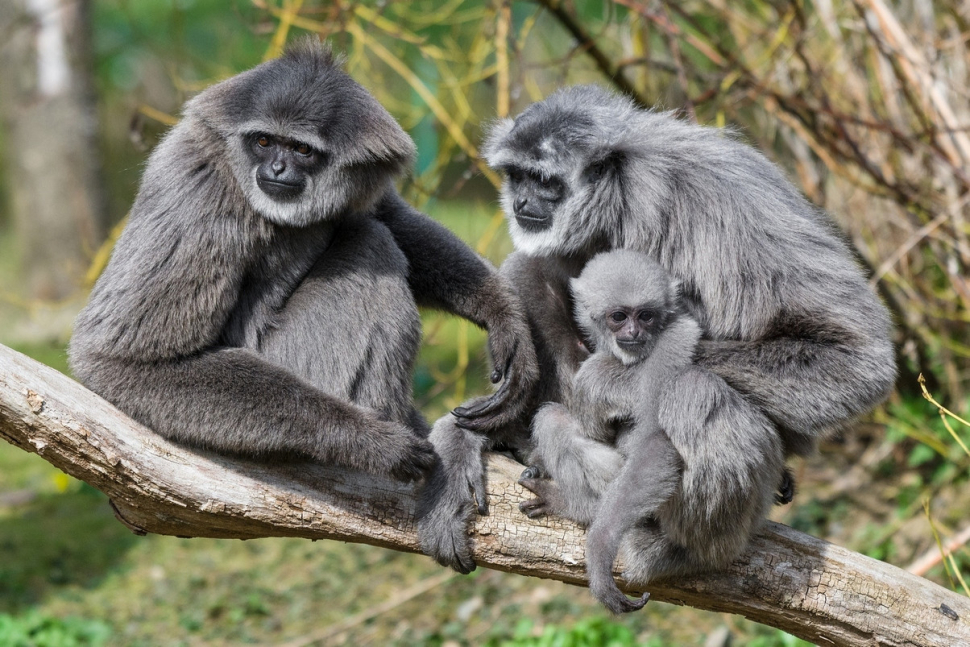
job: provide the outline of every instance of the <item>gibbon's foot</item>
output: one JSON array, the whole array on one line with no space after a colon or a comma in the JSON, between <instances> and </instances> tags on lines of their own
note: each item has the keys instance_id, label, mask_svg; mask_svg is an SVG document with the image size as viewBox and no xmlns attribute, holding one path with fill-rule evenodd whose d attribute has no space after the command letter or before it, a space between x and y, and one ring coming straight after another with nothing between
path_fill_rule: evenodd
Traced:
<instances>
[{"instance_id":1,"label":"gibbon's foot","mask_svg":"<svg viewBox=\"0 0 970 647\"><path fill-rule=\"evenodd\" d=\"M794 477L790 469L786 467L783 471L781 484L778 489L775 495L775 501L776 505L786 505L792 501L796 492L796 487Z\"/></svg>"},{"instance_id":2,"label":"gibbon's foot","mask_svg":"<svg viewBox=\"0 0 970 647\"><path fill-rule=\"evenodd\" d=\"M596 599L609 609L613 614L618 615L635 611L643 608L649 600L650 596L648 592L643 593L641 597L637 598L629 598L614 586L607 589L601 592L597 592L591 585L591 591Z\"/></svg>"},{"instance_id":3,"label":"gibbon's foot","mask_svg":"<svg viewBox=\"0 0 970 647\"><path fill-rule=\"evenodd\" d=\"M468 535L469 525L475 514L477 507L468 489L448 483L444 468L439 465L435 469L419 496L417 512L417 527L419 541L422 551L443 566L447 566L462 574L466 574L475 570L476 565L472 556L471 541Z\"/></svg>"},{"instance_id":4,"label":"gibbon's foot","mask_svg":"<svg viewBox=\"0 0 970 647\"><path fill-rule=\"evenodd\" d=\"M482 453L486 438L482 435L462 429L453 415L447 414L435 423L429 437L440 459L434 468L419 496L417 510L418 535L422 550L440 564L465 574L476 569L472 554L468 528L476 512L482 515L488 514L485 472Z\"/></svg>"},{"instance_id":5,"label":"gibbon's foot","mask_svg":"<svg viewBox=\"0 0 970 647\"><path fill-rule=\"evenodd\" d=\"M553 480L540 478L520 478L518 483L525 488L537 495L537 498L519 503L519 509L530 518L537 518L549 514L559 514L564 508L563 496L559 487Z\"/></svg>"}]
</instances>

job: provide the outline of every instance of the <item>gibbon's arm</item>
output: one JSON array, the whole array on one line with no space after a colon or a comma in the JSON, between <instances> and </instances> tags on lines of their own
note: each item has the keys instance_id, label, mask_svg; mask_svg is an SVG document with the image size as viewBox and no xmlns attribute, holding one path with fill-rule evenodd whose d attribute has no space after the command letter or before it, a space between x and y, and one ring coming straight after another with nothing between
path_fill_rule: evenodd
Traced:
<instances>
[{"instance_id":1,"label":"gibbon's arm","mask_svg":"<svg viewBox=\"0 0 970 647\"><path fill-rule=\"evenodd\" d=\"M469 406L455 409L463 427L478 431L494 430L512 422L526 405L538 379L538 363L524 311L511 288L498 272L445 227L411 207L397 193L389 192L378 206L376 217L387 225L410 263L409 281L418 304L445 310L466 318L489 331L489 350L493 365L492 382L504 381L496 393Z\"/></svg>"},{"instance_id":2,"label":"gibbon's arm","mask_svg":"<svg viewBox=\"0 0 970 647\"><path fill-rule=\"evenodd\" d=\"M299 457L410 481L423 477L431 468L435 459L431 446L402 424L382 420L374 413L320 391L288 371L265 361L245 348L219 348L171 361L134 363L95 357L84 357L84 383L121 409L166 438L191 446L233 455L262 459L275 456Z\"/></svg>"},{"instance_id":3,"label":"gibbon's arm","mask_svg":"<svg viewBox=\"0 0 970 647\"><path fill-rule=\"evenodd\" d=\"M507 316L513 307L509 298L509 291L498 278L496 270L444 226L410 206L397 193L389 192L379 205L376 215L390 230L410 263L409 281L419 305L447 311L467 319L487 330L498 321Z\"/></svg>"},{"instance_id":4,"label":"gibbon's arm","mask_svg":"<svg viewBox=\"0 0 970 647\"><path fill-rule=\"evenodd\" d=\"M779 338L754 341L703 340L698 347L697 363L723 378L727 383L765 411L778 424L800 435L815 436L823 433L846 419L858 415L886 397L887 385L892 385L895 371L891 345L887 343L880 348L878 343L840 343L808 338Z\"/></svg>"}]
</instances>

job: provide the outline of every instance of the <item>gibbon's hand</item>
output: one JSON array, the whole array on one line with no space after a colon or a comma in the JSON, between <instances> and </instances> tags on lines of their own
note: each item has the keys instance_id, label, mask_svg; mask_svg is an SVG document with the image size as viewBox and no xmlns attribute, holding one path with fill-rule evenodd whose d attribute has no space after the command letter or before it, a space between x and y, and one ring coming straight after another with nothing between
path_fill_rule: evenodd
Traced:
<instances>
[{"instance_id":1,"label":"gibbon's hand","mask_svg":"<svg viewBox=\"0 0 970 647\"><path fill-rule=\"evenodd\" d=\"M492 395L478 399L466 406L456 408L453 412L459 427L472 431L487 432L511 423L519 417L529 401L539 377L538 362L528 326L523 316L508 316L489 329L489 351L495 368L490 377L493 383L501 382L501 386Z\"/></svg>"}]
</instances>

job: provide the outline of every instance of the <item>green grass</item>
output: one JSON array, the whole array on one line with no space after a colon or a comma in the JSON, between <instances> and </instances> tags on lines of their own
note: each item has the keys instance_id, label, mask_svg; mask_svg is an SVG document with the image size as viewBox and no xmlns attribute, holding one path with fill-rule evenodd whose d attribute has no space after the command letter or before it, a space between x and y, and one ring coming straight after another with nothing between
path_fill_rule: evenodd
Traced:
<instances>
[{"instance_id":1,"label":"green grass","mask_svg":"<svg viewBox=\"0 0 970 647\"><path fill-rule=\"evenodd\" d=\"M0 645L7 647L100 647L108 644L112 632L106 623L69 617L61 619L45 615L34 610L21 616L13 616L0 613Z\"/></svg>"}]
</instances>

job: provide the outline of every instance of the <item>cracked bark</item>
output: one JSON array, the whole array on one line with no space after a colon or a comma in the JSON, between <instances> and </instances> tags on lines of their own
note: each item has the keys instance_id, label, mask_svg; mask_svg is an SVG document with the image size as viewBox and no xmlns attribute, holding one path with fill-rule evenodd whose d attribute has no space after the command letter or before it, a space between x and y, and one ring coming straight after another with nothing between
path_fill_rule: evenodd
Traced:
<instances>
[{"instance_id":1,"label":"cracked bark","mask_svg":"<svg viewBox=\"0 0 970 647\"><path fill-rule=\"evenodd\" d=\"M413 521L413 487L365 475L307 464L262 464L189 450L162 439L68 377L0 345L0 437L103 491L111 500L119 519L134 531L189 537L245 538L288 536L366 543L402 551L418 552ZM770 522L741 558L724 572L649 587L653 599L710 610L739 614L821 645L970 646L970 600L922 578L781 525ZM516 509L527 493L515 483L522 466L496 454L488 460L489 516L476 519L472 532L476 562L485 567L585 586L584 532L568 521L555 518L529 520ZM631 595L639 591L620 583Z\"/></svg>"}]
</instances>

